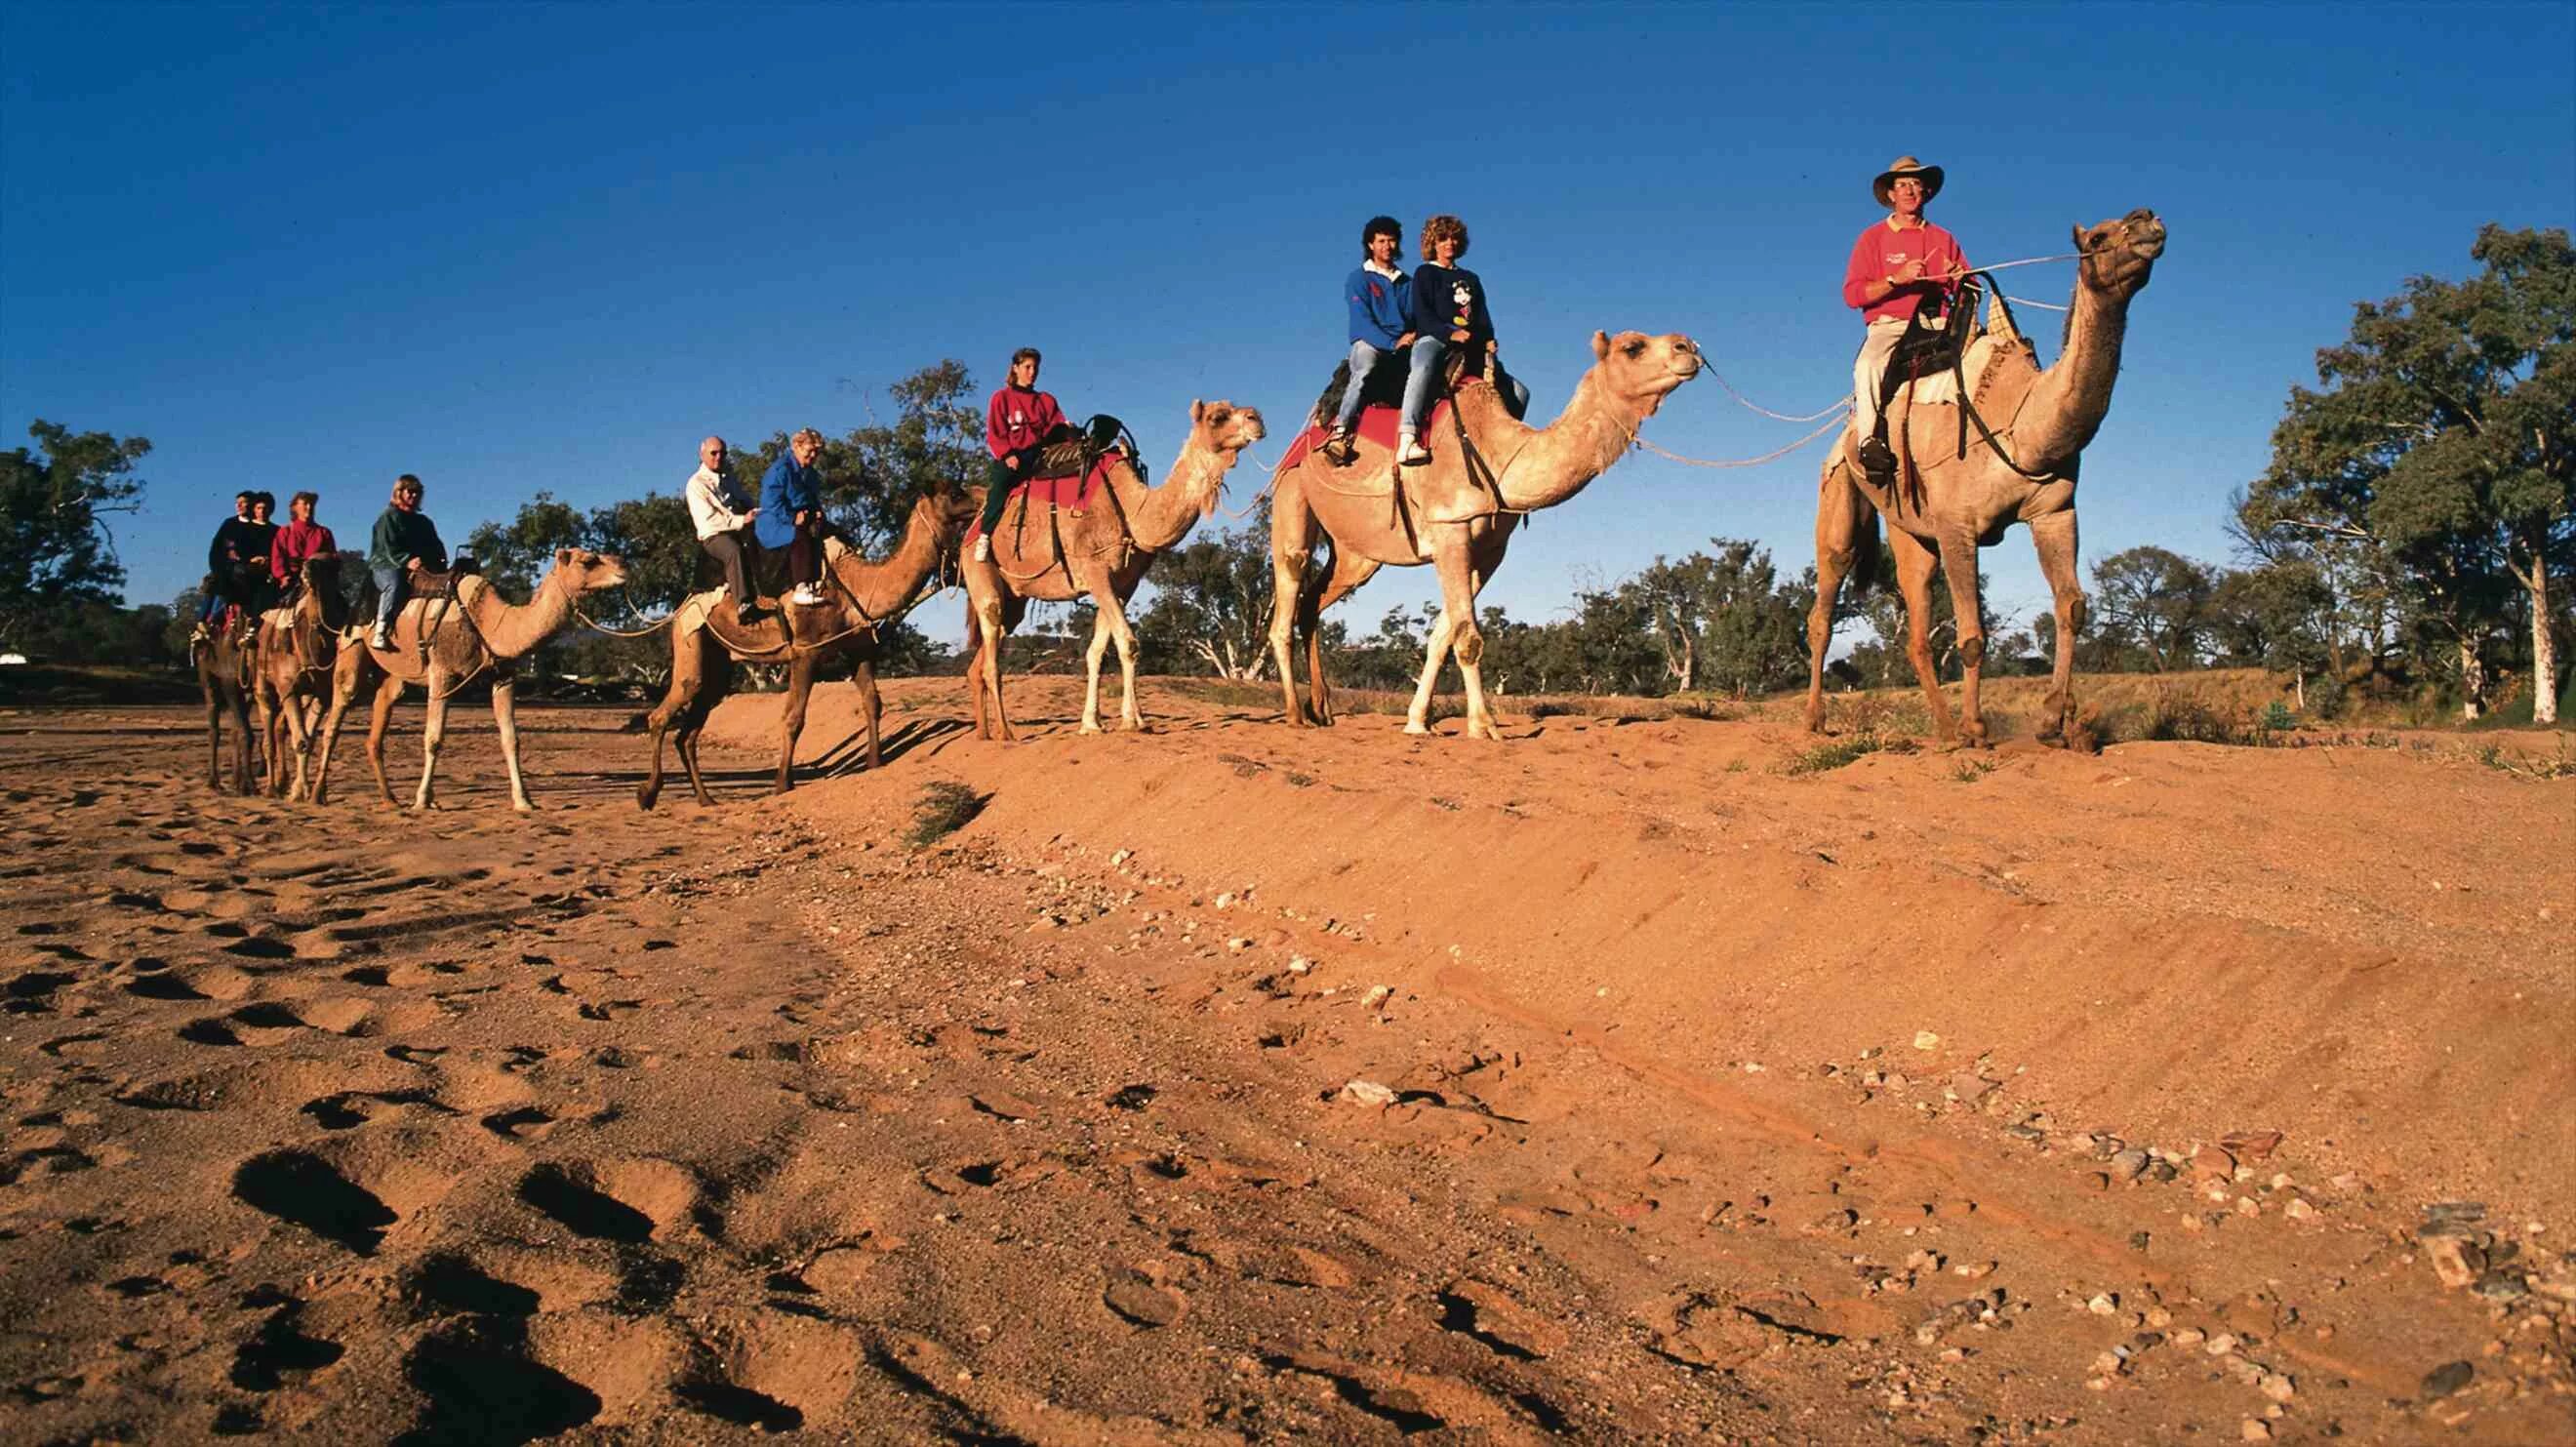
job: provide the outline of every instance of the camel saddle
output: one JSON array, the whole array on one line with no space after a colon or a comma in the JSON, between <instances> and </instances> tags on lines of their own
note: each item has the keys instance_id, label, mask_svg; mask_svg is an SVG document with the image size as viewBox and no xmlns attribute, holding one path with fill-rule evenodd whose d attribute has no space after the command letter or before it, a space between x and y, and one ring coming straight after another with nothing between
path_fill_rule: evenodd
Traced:
<instances>
[{"instance_id":1,"label":"camel saddle","mask_svg":"<svg viewBox=\"0 0 2576 1447\"><path fill-rule=\"evenodd\" d=\"M1411 350L1409 346L1382 359L1365 378L1361 426L1364 430L1369 413L1382 409L1399 412L1410 369ZM1349 386L1350 366L1347 358L1338 363L1309 418L1326 425L1337 415ZM1465 353L1452 350L1444 359L1440 398L1453 393L1467 372ZM1501 396L1509 398L1513 392L1501 384L1508 375L1497 359L1491 378Z\"/></svg>"},{"instance_id":2,"label":"camel saddle","mask_svg":"<svg viewBox=\"0 0 2576 1447\"><path fill-rule=\"evenodd\" d=\"M1106 486L1112 469L1123 463L1140 472L1141 467L1121 444L1093 453L1087 440L1052 445L1038 464L1038 475L1012 485L1011 493L1020 500L1015 516L1023 527L1033 507L1061 508L1077 516L1084 514ZM966 541L971 543L981 532L980 520L969 525ZM1052 470L1059 466L1068 466L1062 473ZM1069 467L1059 456L1070 456Z\"/></svg>"},{"instance_id":3,"label":"camel saddle","mask_svg":"<svg viewBox=\"0 0 2576 1447\"><path fill-rule=\"evenodd\" d=\"M1904 470L1920 473L1913 456L1919 450L1929 466L1957 459L1971 446L1983 445L1960 403L1963 380L1970 403L1990 428L2005 429L2040 374L2033 346L2020 332L1998 296L1990 308L1988 326L1963 307L1954 312L1952 325L1942 330L1922 329L1933 341L1919 344L1913 360L1907 358L1907 345L1917 334L1912 328L1891 361L1882 398L1889 440ZM1846 429L1840 456L1855 475L1860 475L1857 429Z\"/></svg>"}]
</instances>

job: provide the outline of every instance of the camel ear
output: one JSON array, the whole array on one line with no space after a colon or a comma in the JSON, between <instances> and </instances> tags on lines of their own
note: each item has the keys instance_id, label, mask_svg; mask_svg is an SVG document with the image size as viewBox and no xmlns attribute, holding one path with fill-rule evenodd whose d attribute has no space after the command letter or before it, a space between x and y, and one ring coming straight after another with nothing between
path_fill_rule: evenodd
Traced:
<instances>
[{"instance_id":1,"label":"camel ear","mask_svg":"<svg viewBox=\"0 0 2576 1447\"><path fill-rule=\"evenodd\" d=\"M2079 223L2072 226L2071 231L2072 241L2079 251L2083 249L2086 239L2084 226Z\"/></svg>"},{"instance_id":2,"label":"camel ear","mask_svg":"<svg viewBox=\"0 0 2576 1447\"><path fill-rule=\"evenodd\" d=\"M1611 348L1608 336L1605 331L1596 330L1591 342L1593 352L1597 360L1605 360Z\"/></svg>"},{"instance_id":3,"label":"camel ear","mask_svg":"<svg viewBox=\"0 0 2576 1447\"><path fill-rule=\"evenodd\" d=\"M556 565L560 567L569 566L572 562L575 555L575 550L570 548L563 548L558 550L555 556Z\"/></svg>"}]
</instances>

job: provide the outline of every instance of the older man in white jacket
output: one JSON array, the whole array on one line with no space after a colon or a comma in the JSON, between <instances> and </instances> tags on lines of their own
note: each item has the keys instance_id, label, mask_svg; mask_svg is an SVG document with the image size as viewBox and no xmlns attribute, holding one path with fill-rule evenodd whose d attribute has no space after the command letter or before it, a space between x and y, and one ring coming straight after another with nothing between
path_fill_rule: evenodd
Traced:
<instances>
[{"instance_id":1,"label":"older man in white jacket","mask_svg":"<svg viewBox=\"0 0 2576 1447\"><path fill-rule=\"evenodd\" d=\"M745 556L748 532L753 523L750 502L735 489L726 474L729 447L721 437L710 436L700 444L701 465L686 483L686 496L699 545L723 566L728 588L735 601L735 621L748 624L754 613L753 594L747 582Z\"/></svg>"}]
</instances>

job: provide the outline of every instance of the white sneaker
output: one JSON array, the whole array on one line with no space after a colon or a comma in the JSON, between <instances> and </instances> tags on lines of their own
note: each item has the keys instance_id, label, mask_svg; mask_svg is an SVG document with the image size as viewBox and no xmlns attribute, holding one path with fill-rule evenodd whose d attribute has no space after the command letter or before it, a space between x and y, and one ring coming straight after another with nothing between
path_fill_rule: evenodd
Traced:
<instances>
[{"instance_id":1,"label":"white sneaker","mask_svg":"<svg viewBox=\"0 0 2576 1447\"><path fill-rule=\"evenodd\" d=\"M1398 456L1400 464L1406 466L1417 466L1429 463L1432 459L1428 450L1414 436L1406 435L1399 438Z\"/></svg>"},{"instance_id":2,"label":"white sneaker","mask_svg":"<svg viewBox=\"0 0 2576 1447\"><path fill-rule=\"evenodd\" d=\"M820 594L809 584L801 584L796 587L791 596L791 602L801 606L810 606L819 605L823 600Z\"/></svg>"},{"instance_id":3,"label":"white sneaker","mask_svg":"<svg viewBox=\"0 0 2576 1447\"><path fill-rule=\"evenodd\" d=\"M982 534L977 537L973 550L973 560L979 563L989 563L992 558L992 546L990 534Z\"/></svg>"},{"instance_id":4,"label":"white sneaker","mask_svg":"<svg viewBox=\"0 0 2576 1447\"><path fill-rule=\"evenodd\" d=\"M384 626L378 626L370 634L370 646L379 650L389 650L392 646L388 631Z\"/></svg>"}]
</instances>

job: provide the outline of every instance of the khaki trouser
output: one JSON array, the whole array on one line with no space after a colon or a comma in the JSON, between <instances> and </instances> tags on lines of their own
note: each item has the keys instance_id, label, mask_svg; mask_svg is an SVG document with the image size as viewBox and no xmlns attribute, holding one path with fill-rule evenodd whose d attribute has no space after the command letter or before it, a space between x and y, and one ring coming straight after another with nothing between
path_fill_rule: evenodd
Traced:
<instances>
[{"instance_id":1,"label":"khaki trouser","mask_svg":"<svg viewBox=\"0 0 2576 1447\"><path fill-rule=\"evenodd\" d=\"M1885 376L1893 351L1906 329L1907 320L1899 318L1882 318L1868 323L1864 342L1856 357L1853 370L1854 388L1853 412L1857 438L1865 440L1874 435L1879 425Z\"/></svg>"}]
</instances>

